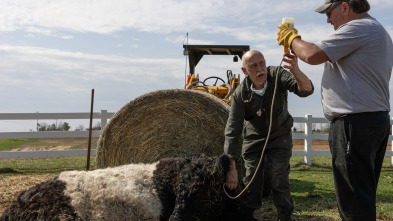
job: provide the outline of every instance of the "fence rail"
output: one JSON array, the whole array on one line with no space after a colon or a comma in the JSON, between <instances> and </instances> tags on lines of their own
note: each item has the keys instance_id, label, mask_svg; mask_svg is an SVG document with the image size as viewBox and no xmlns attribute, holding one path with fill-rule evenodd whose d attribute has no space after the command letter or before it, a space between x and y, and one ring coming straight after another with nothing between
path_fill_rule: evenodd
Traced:
<instances>
[{"instance_id":1,"label":"fence rail","mask_svg":"<svg viewBox=\"0 0 393 221\"><path fill-rule=\"evenodd\" d=\"M328 134L314 134L312 130L314 124L322 123L326 124L330 123L324 118L313 118L312 115L305 115L305 117L294 117L294 123L304 123L305 127L304 133L293 133L291 138L295 139L304 140L304 150L293 150L293 156L304 156L304 160L306 164L311 165L313 156L331 156L330 151L318 151L312 149L312 140L328 140ZM0 120L19 120L68 119L90 119L90 113L0 113ZM50 157L87 156L87 150L64 150L62 151L28 151L14 152L6 151L0 152L0 159L5 158L27 158ZM50 138L73 137L88 137L89 135L88 131L59 131L57 132L0 132L0 139L34 138ZM107 120L111 118L115 113L105 111L107 110L101 110L101 112L93 112L93 119L100 119L102 129L107 124ZM392 145L392 150L387 150L385 156L392 156L391 161L393 165L393 143ZM99 137L101 132L100 130L92 130L92 137ZM95 150L91 150L90 155L93 156L97 153ZM392 142L393 136L389 135L389 141ZM391 119L391 126L393 123Z\"/></svg>"}]
</instances>

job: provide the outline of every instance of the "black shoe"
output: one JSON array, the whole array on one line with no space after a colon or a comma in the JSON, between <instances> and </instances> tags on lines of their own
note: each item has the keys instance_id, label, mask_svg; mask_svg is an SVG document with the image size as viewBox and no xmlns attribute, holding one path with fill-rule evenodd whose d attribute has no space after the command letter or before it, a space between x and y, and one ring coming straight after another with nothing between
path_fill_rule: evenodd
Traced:
<instances>
[{"instance_id":1,"label":"black shoe","mask_svg":"<svg viewBox=\"0 0 393 221\"><path fill-rule=\"evenodd\" d=\"M250 217L248 217L244 220L249 221L260 221L252 216Z\"/></svg>"},{"instance_id":2,"label":"black shoe","mask_svg":"<svg viewBox=\"0 0 393 221\"><path fill-rule=\"evenodd\" d=\"M254 213L255 209L251 208L243 208L245 207L239 209L239 211L241 216L241 220L250 221L258 221L258 219L254 218Z\"/></svg>"},{"instance_id":3,"label":"black shoe","mask_svg":"<svg viewBox=\"0 0 393 221\"><path fill-rule=\"evenodd\" d=\"M291 215L289 215L279 214L277 220L278 221L292 221Z\"/></svg>"}]
</instances>

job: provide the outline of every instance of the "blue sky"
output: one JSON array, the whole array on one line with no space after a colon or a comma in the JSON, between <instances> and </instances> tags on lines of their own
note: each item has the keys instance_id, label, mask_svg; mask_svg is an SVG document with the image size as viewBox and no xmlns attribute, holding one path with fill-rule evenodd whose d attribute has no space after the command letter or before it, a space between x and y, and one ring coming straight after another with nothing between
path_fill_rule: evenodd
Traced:
<instances>
[{"instance_id":1,"label":"blue sky","mask_svg":"<svg viewBox=\"0 0 393 221\"><path fill-rule=\"evenodd\" d=\"M95 89L94 111L105 109L111 112L116 112L129 101L147 92L163 89L183 88L186 63L182 45L188 32L188 44L230 44L249 45L253 49L261 50L269 65L279 65L283 50L276 42L277 25L281 23L282 17L294 17L296 27L304 40L312 42L317 42L333 32L333 27L326 23L326 16L314 12L315 8L322 4L323 0L270 1L264 0L245 0L241 1L225 0L212 1L208 0L164 0L111 0L0 0L0 113L90 112L91 89ZM290 113L294 116L302 116L309 114L322 118L320 99L320 82L324 65L313 66L300 62L301 69L315 84L315 93L310 97L303 99L290 95L289 100ZM241 62L233 63L231 56L205 56L195 69L202 79L211 76L225 77L226 70L230 69L235 73L240 73L242 80ZM393 0L370 0L371 8L369 13L383 24L392 37L393 35ZM0 121L0 131L27 131L35 128L35 122L30 125L21 125L16 121Z\"/></svg>"}]
</instances>

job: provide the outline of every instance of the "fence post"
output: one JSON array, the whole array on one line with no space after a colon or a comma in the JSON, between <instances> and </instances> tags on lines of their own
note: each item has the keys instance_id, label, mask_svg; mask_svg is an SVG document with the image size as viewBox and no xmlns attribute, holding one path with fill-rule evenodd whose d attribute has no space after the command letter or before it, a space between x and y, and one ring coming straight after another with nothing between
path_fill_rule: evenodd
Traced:
<instances>
[{"instance_id":1,"label":"fence post","mask_svg":"<svg viewBox=\"0 0 393 221\"><path fill-rule=\"evenodd\" d=\"M304 157L304 162L308 165L312 165L312 126L312 115L308 115L305 115L306 120L305 131L306 139L305 137L304 145L305 151L306 153Z\"/></svg>"},{"instance_id":2,"label":"fence post","mask_svg":"<svg viewBox=\"0 0 393 221\"><path fill-rule=\"evenodd\" d=\"M107 123L107 110L101 110L101 129L102 131L105 127Z\"/></svg>"}]
</instances>

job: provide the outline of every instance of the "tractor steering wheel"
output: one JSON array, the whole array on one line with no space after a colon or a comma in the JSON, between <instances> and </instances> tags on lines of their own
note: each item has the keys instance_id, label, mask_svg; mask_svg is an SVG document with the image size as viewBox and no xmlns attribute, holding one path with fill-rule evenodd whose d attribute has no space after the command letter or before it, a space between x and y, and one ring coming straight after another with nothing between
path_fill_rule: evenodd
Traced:
<instances>
[{"instance_id":1,"label":"tractor steering wheel","mask_svg":"<svg viewBox=\"0 0 393 221\"><path fill-rule=\"evenodd\" d=\"M216 86L218 81L219 80L223 82L224 85L226 83L222 78L214 76L212 76L207 78L203 81L204 86L205 84L206 86L205 82L209 79L216 79L215 84L214 82L213 86Z\"/></svg>"}]
</instances>

